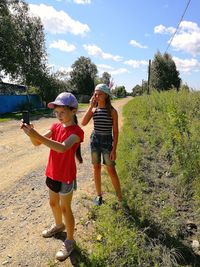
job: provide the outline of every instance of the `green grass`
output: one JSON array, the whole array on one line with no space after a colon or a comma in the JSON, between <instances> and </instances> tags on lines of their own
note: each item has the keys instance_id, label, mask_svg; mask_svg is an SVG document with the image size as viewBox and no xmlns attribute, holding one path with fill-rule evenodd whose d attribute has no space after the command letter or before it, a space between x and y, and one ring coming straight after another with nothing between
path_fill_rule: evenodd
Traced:
<instances>
[{"instance_id":1,"label":"green grass","mask_svg":"<svg viewBox=\"0 0 200 267\"><path fill-rule=\"evenodd\" d=\"M22 113L20 112L15 112L11 113L8 113L0 115L0 122L3 122L11 120L21 120L22 116ZM30 111L30 118L36 116L41 116L39 117L45 116L45 117L53 115L52 114L52 110L47 108L43 109L34 110ZM84 109L88 107L88 104L79 104L79 109Z\"/></svg>"},{"instance_id":2,"label":"green grass","mask_svg":"<svg viewBox=\"0 0 200 267\"><path fill-rule=\"evenodd\" d=\"M170 91L162 93L155 93L151 95L134 98L124 107L124 125L120 135L118 149L117 170L120 177L123 190L124 202L124 207L123 211L116 210L115 205L116 199L113 195L113 189L108 178L104 183L107 193L110 197L105 204L98 209L93 211L93 217L96 221L96 235L101 234L102 241L97 241L95 235L92 241L93 245L92 253L88 256L93 266L194 266L194 259L199 260L198 256L192 255L190 239L183 240L181 229L187 219L191 217L198 222L200 218L198 213L200 201L200 156L199 152L200 146L200 93L196 92L191 93ZM185 205L187 206L186 211L177 211Z\"/></svg>"},{"instance_id":3,"label":"green grass","mask_svg":"<svg viewBox=\"0 0 200 267\"><path fill-rule=\"evenodd\" d=\"M10 113L2 114L0 118L0 122L2 122L12 120L21 120L22 118L22 112L12 112L14 113ZM43 115L47 116L52 114L52 110L48 109L37 109L39 110L30 111L30 118L34 116L45 116Z\"/></svg>"}]
</instances>

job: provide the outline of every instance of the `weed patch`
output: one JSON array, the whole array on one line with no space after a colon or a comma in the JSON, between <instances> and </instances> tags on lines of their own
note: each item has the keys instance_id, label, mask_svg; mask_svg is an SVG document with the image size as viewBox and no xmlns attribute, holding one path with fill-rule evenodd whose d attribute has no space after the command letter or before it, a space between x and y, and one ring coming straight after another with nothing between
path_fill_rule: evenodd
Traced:
<instances>
[{"instance_id":1,"label":"weed patch","mask_svg":"<svg viewBox=\"0 0 200 267\"><path fill-rule=\"evenodd\" d=\"M119 138L117 168L122 183L124 201L123 210L117 210L114 204L115 200L109 181L105 189L111 188L108 194L110 197L105 204L95 211L96 233L100 235L101 239L93 242L93 248L90 257L91 262L95 261L96 266L199 266L200 259L198 253L194 252L191 247L192 238L200 238L199 230L186 235L183 229L187 229L186 220L192 220L198 227L200 196L200 178L199 174L200 164L200 138L199 134L200 126L200 94L196 92L171 92L154 93L150 96L144 96L135 98L124 107L124 125Z\"/></svg>"}]
</instances>

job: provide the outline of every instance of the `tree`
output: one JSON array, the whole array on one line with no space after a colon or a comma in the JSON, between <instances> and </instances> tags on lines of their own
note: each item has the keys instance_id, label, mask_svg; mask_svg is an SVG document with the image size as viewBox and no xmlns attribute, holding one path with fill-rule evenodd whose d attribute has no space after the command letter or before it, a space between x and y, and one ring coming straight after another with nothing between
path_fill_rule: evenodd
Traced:
<instances>
[{"instance_id":1,"label":"tree","mask_svg":"<svg viewBox=\"0 0 200 267\"><path fill-rule=\"evenodd\" d=\"M160 52L157 52L155 55L151 65L151 69L150 84L151 88L154 88L159 91L165 90L169 90L173 88L179 89L181 81L180 76L179 78L179 73L176 68L176 65L172 58L168 53L164 53L162 56Z\"/></svg>"},{"instance_id":2,"label":"tree","mask_svg":"<svg viewBox=\"0 0 200 267\"><path fill-rule=\"evenodd\" d=\"M183 84L182 84L180 88L181 91L185 91L189 92L190 90L190 88L187 84L187 83Z\"/></svg>"},{"instance_id":3,"label":"tree","mask_svg":"<svg viewBox=\"0 0 200 267\"><path fill-rule=\"evenodd\" d=\"M100 83L103 83L107 85L108 87L110 84L110 80L111 76L108 72L104 72L102 75L102 77L100 79Z\"/></svg>"},{"instance_id":4,"label":"tree","mask_svg":"<svg viewBox=\"0 0 200 267\"><path fill-rule=\"evenodd\" d=\"M124 86L117 86L119 87L114 87L116 88L112 90L112 94L116 97L118 98L123 97L124 97L128 94L127 93Z\"/></svg>"},{"instance_id":5,"label":"tree","mask_svg":"<svg viewBox=\"0 0 200 267\"><path fill-rule=\"evenodd\" d=\"M1 24L0 31L0 72L3 71L5 75L9 74L11 78L19 80L27 85L38 85L42 76L46 70L46 54L44 40L44 35L43 26L41 23L40 19L29 15L28 5L22 0L1 0L0 7L0 20Z\"/></svg>"},{"instance_id":6,"label":"tree","mask_svg":"<svg viewBox=\"0 0 200 267\"><path fill-rule=\"evenodd\" d=\"M97 74L97 69L96 65L92 63L90 59L82 56L76 60L72 65L72 70L70 73L70 82L74 91L79 94L83 94L90 95L93 91L95 86L94 82Z\"/></svg>"},{"instance_id":7,"label":"tree","mask_svg":"<svg viewBox=\"0 0 200 267\"><path fill-rule=\"evenodd\" d=\"M132 96L139 96L143 94L143 90L142 86L141 86L137 84L132 90Z\"/></svg>"}]
</instances>

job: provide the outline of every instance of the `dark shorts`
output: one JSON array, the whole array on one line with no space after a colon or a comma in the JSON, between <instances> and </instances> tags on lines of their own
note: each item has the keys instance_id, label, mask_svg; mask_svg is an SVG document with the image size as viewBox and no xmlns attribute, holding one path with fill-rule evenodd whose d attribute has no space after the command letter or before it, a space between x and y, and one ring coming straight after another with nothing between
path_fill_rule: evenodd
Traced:
<instances>
[{"instance_id":1,"label":"dark shorts","mask_svg":"<svg viewBox=\"0 0 200 267\"><path fill-rule=\"evenodd\" d=\"M77 189L77 183L75 179L72 183L69 183L69 184L57 181L54 180L48 177L46 177L46 183L47 187L53 191L53 192L58 193L62 195L66 195Z\"/></svg>"},{"instance_id":2,"label":"dark shorts","mask_svg":"<svg viewBox=\"0 0 200 267\"><path fill-rule=\"evenodd\" d=\"M103 164L107 165L108 166L115 166L115 161L110 160L110 154L112 150L112 144L113 140L112 135L100 135L93 133L92 132L90 139L91 154L92 164L101 164L101 156L103 160Z\"/></svg>"}]
</instances>

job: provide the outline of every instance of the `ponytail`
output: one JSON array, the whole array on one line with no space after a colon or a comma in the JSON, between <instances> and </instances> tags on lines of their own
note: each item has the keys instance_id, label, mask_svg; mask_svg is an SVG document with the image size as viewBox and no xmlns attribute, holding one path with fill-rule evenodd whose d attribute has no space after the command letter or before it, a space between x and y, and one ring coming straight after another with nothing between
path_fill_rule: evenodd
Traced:
<instances>
[{"instance_id":1,"label":"ponytail","mask_svg":"<svg viewBox=\"0 0 200 267\"><path fill-rule=\"evenodd\" d=\"M83 161L81 154L81 146L80 143L76 151L76 157L79 162L80 163L84 162ZM78 124L78 122L77 117L74 113L74 121L77 126Z\"/></svg>"}]
</instances>

